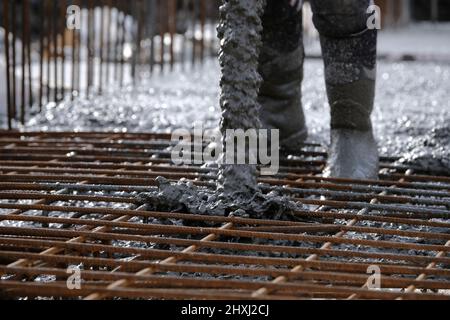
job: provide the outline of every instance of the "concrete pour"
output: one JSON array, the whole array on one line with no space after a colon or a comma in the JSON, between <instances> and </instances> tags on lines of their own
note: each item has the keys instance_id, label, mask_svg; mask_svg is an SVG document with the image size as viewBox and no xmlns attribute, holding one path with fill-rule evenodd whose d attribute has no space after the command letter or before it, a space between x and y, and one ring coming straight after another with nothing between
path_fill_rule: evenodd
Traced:
<instances>
[{"instance_id":1,"label":"concrete pour","mask_svg":"<svg viewBox=\"0 0 450 320\"><path fill-rule=\"evenodd\" d=\"M258 73L258 59L261 42L262 23L261 18L265 4L265 0L227 0L221 7L221 22L218 29L221 40L221 48L219 57L222 73L220 85L221 89L220 105L222 109L221 130L225 138L227 129L256 129L262 127L258 118L259 108L257 100L261 77ZM257 169L255 165L220 164L217 189L216 194L209 194L189 183L182 182L172 185L164 178L158 178L159 191L141 195L140 198L154 210L178 211L201 214L231 215L256 218L265 218L285 220L295 218L291 213L302 208L301 204L292 201L287 197L274 193L264 194L260 191L257 182ZM270 217L265 216L270 211Z\"/></svg>"}]
</instances>

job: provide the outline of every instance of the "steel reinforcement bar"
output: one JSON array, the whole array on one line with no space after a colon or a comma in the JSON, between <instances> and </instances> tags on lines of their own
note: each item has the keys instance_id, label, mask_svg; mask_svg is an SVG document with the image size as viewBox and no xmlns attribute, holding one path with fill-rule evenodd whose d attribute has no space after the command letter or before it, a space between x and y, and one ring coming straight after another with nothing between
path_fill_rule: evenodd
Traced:
<instances>
[{"instance_id":1,"label":"steel reinforcement bar","mask_svg":"<svg viewBox=\"0 0 450 320\"><path fill-rule=\"evenodd\" d=\"M162 134L98 133L34 133L0 132L0 294L9 297L52 297L96 299L123 298L166 299L296 299L325 298L354 299L450 299L450 256L450 178L396 165L395 158L383 158L380 180L367 181L325 178L321 175L327 155L319 145L310 145L294 160L284 159L279 175L259 178L263 192L275 191L303 203L305 209L292 213L292 219L279 220L267 218L241 217L155 211L139 197L140 193L157 190L156 178L162 176L174 181L184 178L213 194L217 171L213 168L172 165L166 149L171 146L170 137ZM79 268L81 288L72 290L68 282L73 266ZM379 288L373 288L371 273L374 267L379 271Z\"/></svg>"}]
</instances>

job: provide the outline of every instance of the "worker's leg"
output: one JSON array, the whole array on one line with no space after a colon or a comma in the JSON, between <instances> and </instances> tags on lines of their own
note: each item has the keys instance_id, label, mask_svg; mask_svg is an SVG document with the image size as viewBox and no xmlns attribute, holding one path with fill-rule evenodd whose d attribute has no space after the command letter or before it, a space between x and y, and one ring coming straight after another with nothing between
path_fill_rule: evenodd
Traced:
<instances>
[{"instance_id":1,"label":"worker's leg","mask_svg":"<svg viewBox=\"0 0 450 320\"><path fill-rule=\"evenodd\" d=\"M302 14L290 5L290 0L268 0L266 9L263 19L263 45L261 50L259 71L263 78L263 82L260 89L259 101L262 107L260 115L263 126L269 129L280 129L280 146L287 151L297 151L307 136L304 116L301 104L301 84L303 77L303 65L304 53L302 39Z\"/></svg>"},{"instance_id":2,"label":"worker's leg","mask_svg":"<svg viewBox=\"0 0 450 320\"><path fill-rule=\"evenodd\" d=\"M374 103L376 68L376 53L377 31L367 29L367 23L369 16L367 10L371 2L370 0L312 0L312 6L314 14L314 23L320 34L325 67L325 72L327 92L331 110L331 151L328 168L328 173L333 176L355 178L376 178L378 171L378 149L372 132L371 115Z\"/></svg>"}]
</instances>

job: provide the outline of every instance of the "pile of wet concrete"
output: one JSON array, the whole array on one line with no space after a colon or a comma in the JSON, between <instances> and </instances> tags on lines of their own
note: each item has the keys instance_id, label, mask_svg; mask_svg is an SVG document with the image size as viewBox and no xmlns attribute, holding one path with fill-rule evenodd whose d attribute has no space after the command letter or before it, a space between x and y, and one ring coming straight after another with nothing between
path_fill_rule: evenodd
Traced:
<instances>
[{"instance_id":1,"label":"pile of wet concrete","mask_svg":"<svg viewBox=\"0 0 450 320\"><path fill-rule=\"evenodd\" d=\"M400 164L404 164L420 170L424 172L429 172L435 174L450 175L450 127L439 127L429 131L424 135L414 139L407 144L407 151L398 162Z\"/></svg>"}]
</instances>

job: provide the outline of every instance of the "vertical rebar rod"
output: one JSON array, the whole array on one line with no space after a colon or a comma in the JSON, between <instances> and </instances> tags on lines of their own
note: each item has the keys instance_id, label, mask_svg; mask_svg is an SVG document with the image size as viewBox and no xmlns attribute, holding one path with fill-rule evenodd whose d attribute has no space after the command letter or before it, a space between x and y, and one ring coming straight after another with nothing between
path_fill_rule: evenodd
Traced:
<instances>
[{"instance_id":1,"label":"vertical rebar rod","mask_svg":"<svg viewBox=\"0 0 450 320\"><path fill-rule=\"evenodd\" d=\"M31 49L31 36L30 13L30 0L24 0L25 14L26 18L25 19L26 39L26 45L27 51L26 53L27 57L28 79L28 94L29 98L28 99L30 109L33 105L34 101L33 97L32 78L32 72Z\"/></svg>"},{"instance_id":2,"label":"vertical rebar rod","mask_svg":"<svg viewBox=\"0 0 450 320\"><path fill-rule=\"evenodd\" d=\"M86 93L87 97L89 97L92 84L92 79L93 71L92 73L93 63L93 43L92 39L93 17L93 0L88 0L87 10L88 12L88 16L87 39L87 84Z\"/></svg>"},{"instance_id":3,"label":"vertical rebar rod","mask_svg":"<svg viewBox=\"0 0 450 320\"><path fill-rule=\"evenodd\" d=\"M120 35L120 48L119 52L120 58L120 76L119 78L120 86L123 86L124 82L124 74L125 62L124 51L126 36L126 30L127 4L129 3L121 2L121 20L120 26L121 30Z\"/></svg>"},{"instance_id":4,"label":"vertical rebar rod","mask_svg":"<svg viewBox=\"0 0 450 320\"><path fill-rule=\"evenodd\" d=\"M99 92L101 95L103 88L103 75L104 67L103 69L104 61L104 51L103 49L105 41L105 10L103 1L100 1L100 31L99 44L100 42L99 51L100 58L99 73L99 80L98 78L99 84Z\"/></svg>"},{"instance_id":5,"label":"vertical rebar rod","mask_svg":"<svg viewBox=\"0 0 450 320\"><path fill-rule=\"evenodd\" d=\"M76 71L76 92L77 96L80 96L81 92L81 77L82 73L81 52L82 41L81 30L79 30L75 33L76 37L76 62L77 66ZM83 26L83 15L80 11L80 25ZM77 2L80 6L81 8L81 0L76 0Z\"/></svg>"},{"instance_id":6,"label":"vertical rebar rod","mask_svg":"<svg viewBox=\"0 0 450 320\"><path fill-rule=\"evenodd\" d=\"M150 74L153 74L154 70L155 60L155 43L154 45L155 28L157 19L156 18L156 5L155 0L146 0L149 1L149 13L150 17L149 26L150 49L149 47L150 53L149 59L150 69Z\"/></svg>"},{"instance_id":7,"label":"vertical rebar rod","mask_svg":"<svg viewBox=\"0 0 450 320\"><path fill-rule=\"evenodd\" d=\"M131 78L132 69L130 64L132 64L133 56L133 45L134 47L133 39L134 27L133 20L134 22L133 11L133 4L134 2L134 5L136 0L132 2L126 2L125 4L124 31L124 50L125 48L125 44L129 44L131 52L131 56L125 55L125 49L123 57L125 66L125 71L127 70L126 67L129 66L129 70L128 73ZM129 18L131 18L129 24L127 24L127 22ZM123 79L126 80L127 78ZM130 28L127 27L130 26Z\"/></svg>"},{"instance_id":8,"label":"vertical rebar rod","mask_svg":"<svg viewBox=\"0 0 450 320\"><path fill-rule=\"evenodd\" d=\"M136 80L135 76L136 72L137 57L138 55L140 50L138 48L140 47L140 43L138 41L139 35L138 37L139 29L139 15L138 10L139 4L139 0L137 0L131 4L131 16L132 14L134 24L133 25L133 29L132 33L135 32L135 42L132 46L132 50L131 69L131 75L133 84L135 84Z\"/></svg>"},{"instance_id":9,"label":"vertical rebar rod","mask_svg":"<svg viewBox=\"0 0 450 320\"><path fill-rule=\"evenodd\" d=\"M46 0L45 2L46 20L46 32L47 57L47 61L46 65L47 69L46 86L46 93L47 103L51 102L50 101L50 89L51 73L51 69L52 43L52 36L51 38L52 29L50 15L51 17L51 4L50 0Z\"/></svg>"},{"instance_id":10,"label":"vertical rebar rod","mask_svg":"<svg viewBox=\"0 0 450 320\"><path fill-rule=\"evenodd\" d=\"M176 0L169 0L168 3L168 21L170 37L170 63L171 71L173 71L175 61L174 50L174 46L176 30L176 17L177 11L176 4Z\"/></svg>"},{"instance_id":11,"label":"vertical rebar rod","mask_svg":"<svg viewBox=\"0 0 450 320\"><path fill-rule=\"evenodd\" d=\"M211 36L208 42L207 49L209 49L207 53L206 53L208 57L210 57L214 56L214 40L215 28L214 21L213 10L214 3L208 1L206 6L207 22L207 26L210 33L211 31Z\"/></svg>"},{"instance_id":12,"label":"vertical rebar rod","mask_svg":"<svg viewBox=\"0 0 450 320\"><path fill-rule=\"evenodd\" d=\"M138 35L137 33L138 39L137 41L138 45L138 55L137 64L139 68L142 64L143 62L142 51L142 43L144 28L144 22L146 18L147 20L147 7L144 0L139 0L138 15Z\"/></svg>"},{"instance_id":13,"label":"vertical rebar rod","mask_svg":"<svg viewBox=\"0 0 450 320\"><path fill-rule=\"evenodd\" d=\"M58 99L58 49L58 32L57 28L58 16L57 18L58 12L58 1L54 1L52 16L52 25L53 47L53 56L54 62L53 60L54 68L54 89L53 93L54 97L54 102L57 103Z\"/></svg>"},{"instance_id":14,"label":"vertical rebar rod","mask_svg":"<svg viewBox=\"0 0 450 320\"><path fill-rule=\"evenodd\" d=\"M117 31L118 51L118 55L116 63L117 63L118 67L118 84L120 85L122 84L123 72L122 65L123 49L122 44L124 16L122 3L119 0L118 9L118 27Z\"/></svg>"},{"instance_id":15,"label":"vertical rebar rod","mask_svg":"<svg viewBox=\"0 0 450 320\"><path fill-rule=\"evenodd\" d=\"M183 30L184 32L182 36L182 42L180 52L180 64L183 70L184 70L185 65L186 61L186 51L187 35L187 31L189 30ZM180 9L182 12L184 20L185 19L189 18L188 17L187 13L189 12L189 0L182 0L182 5ZM184 24L188 21L183 21Z\"/></svg>"},{"instance_id":16,"label":"vertical rebar rod","mask_svg":"<svg viewBox=\"0 0 450 320\"><path fill-rule=\"evenodd\" d=\"M214 22L214 18L211 18L211 22L210 31L211 33L210 48L209 56L212 57L216 55L217 55L218 52L216 42L217 44L217 39L216 32L217 34L216 27L216 26Z\"/></svg>"},{"instance_id":17,"label":"vertical rebar rod","mask_svg":"<svg viewBox=\"0 0 450 320\"><path fill-rule=\"evenodd\" d=\"M200 59L202 63L204 61L205 45L205 33L206 13L206 4L205 0L200 0L200 38L201 36L200 43Z\"/></svg>"},{"instance_id":18,"label":"vertical rebar rod","mask_svg":"<svg viewBox=\"0 0 450 320\"><path fill-rule=\"evenodd\" d=\"M12 128L12 119L11 108L12 110L11 101L11 93L10 86L11 72L10 63L9 32L9 16L10 12L9 7L9 0L3 0L4 22L5 33L4 38L5 51L6 65L6 83L7 89L6 93L7 97L7 117L8 129L11 130Z\"/></svg>"},{"instance_id":19,"label":"vertical rebar rod","mask_svg":"<svg viewBox=\"0 0 450 320\"><path fill-rule=\"evenodd\" d=\"M65 77L66 65L65 66L66 59L65 54L66 38L65 40L66 32L66 21L65 17L66 11L66 4L67 6L66 0L62 0L60 11L61 27L61 88L60 95L61 93L60 99L63 100L65 95L65 83L66 85Z\"/></svg>"},{"instance_id":20,"label":"vertical rebar rod","mask_svg":"<svg viewBox=\"0 0 450 320\"><path fill-rule=\"evenodd\" d=\"M26 90L25 86L25 82L26 76L25 77L26 69L26 30L25 25L26 15L26 11L24 3L22 3L22 27L21 56L21 97L20 120L23 125L25 122L25 103L26 105L25 98L25 90Z\"/></svg>"},{"instance_id":21,"label":"vertical rebar rod","mask_svg":"<svg viewBox=\"0 0 450 320\"><path fill-rule=\"evenodd\" d=\"M72 42L71 61L71 90L70 92L71 100L74 100L75 93L76 65L76 28L72 28L71 37ZM73 4L77 6L77 2L74 1Z\"/></svg>"},{"instance_id":22,"label":"vertical rebar rod","mask_svg":"<svg viewBox=\"0 0 450 320\"><path fill-rule=\"evenodd\" d=\"M43 83L44 61L44 40L46 19L45 18L45 2L41 5L40 12L40 27L39 38L40 36L39 43L39 94L38 103L39 107L39 111L42 111L43 105L43 88L44 84Z\"/></svg>"},{"instance_id":23,"label":"vertical rebar rod","mask_svg":"<svg viewBox=\"0 0 450 320\"><path fill-rule=\"evenodd\" d=\"M114 22L115 28L113 57L112 63L113 65L113 77L116 83L118 79L118 60L119 44L118 37L120 26L120 22L119 17L120 13L119 6L119 0L114 0L114 5L116 10L115 19L115 24Z\"/></svg>"},{"instance_id":24,"label":"vertical rebar rod","mask_svg":"<svg viewBox=\"0 0 450 320\"><path fill-rule=\"evenodd\" d=\"M164 70L164 60L165 51L164 40L165 32L164 27L165 29L164 20L164 2L162 0L158 1L159 11L159 21L158 25L159 25L160 45L160 68L161 74Z\"/></svg>"},{"instance_id":25,"label":"vertical rebar rod","mask_svg":"<svg viewBox=\"0 0 450 320\"><path fill-rule=\"evenodd\" d=\"M11 28L12 34L12 117L17 120L17 92L16 67L17 63L16 58L16 44L17 34L16 36L17 30L17 14L16 10L17 2L13 0L12 3L12 30Z\"/></svg>"},{"instance_id":26,"label":"vertical rebar rod","mask_svg":"<svg viewBox=\"0 0 450 320\"><path fill-rule=\"evenodd\" d=\"M145 11L144 13L145 7L143 0L138 0L134 8L135 18L137 23L135 51L133 62L132 71L133 83L136 84L136 67L142 65L142 52L141 47L143 28L143 22L145 15Z\"/></svg>"},{"instance_id":27,"label":"vertical rebar rod","mask_svg":"<svg viewBox=\"0 0 450 320\"><path fill-rule=\"evenodd\" d=\"M138 9L138 35L137 33L138 38L137 41L138 45L137 50L137 63L138 67L142 65L142 39L144 31L144 20L145 22L147 12L146 11L147 7L144 2L144 0L139 0Z\"/></svg>"},{"instance_id":28,"label":"vertical rebar rod","mask_svg":"<svg viewBox=\"0 0 450 320\"><path fill-rule=\"evenodd\" d=\"M196 29L197 9L197 0L192 0L192 16L191 14L192 22L192 58L191 56L192 62L192 66L195 66L196 62L197 47L196 38Z\"/></svg>"},{"instance_id":29,"label":"vertical rebar rod","mask_svg":"<svg viewBox=\"0 0 450 320\"><path fill-rule=\"evenodd\" d=\"M106 74L105 81L106 85L108 85L110 80L110 69L111 63L110 65L111 57L111 29L112 9L112 0L107 0L107 9L106 7L107 12L106 19L107 19L106 24L106 31L107 29L106 36Z\"/></svg>"}]
</instances>

